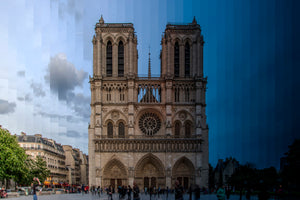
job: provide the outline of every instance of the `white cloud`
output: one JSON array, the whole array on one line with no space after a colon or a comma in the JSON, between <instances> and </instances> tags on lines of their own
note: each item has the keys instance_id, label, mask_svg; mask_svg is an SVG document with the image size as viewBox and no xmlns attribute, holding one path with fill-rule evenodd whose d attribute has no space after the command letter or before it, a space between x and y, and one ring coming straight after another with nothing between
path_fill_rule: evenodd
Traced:
<instances>
[{"instance_id":1,"label":"white cloud","mask_svg":"<svg viewBox=\"0 0 300 200\"><path fill-rule=\"evenodd\" d=\"M11 103L6 100L4 100L0 99L0 114L4 114L13 113L15 111L16 103L12 102Z\"/></svg>"},{"instance_id":2,"label":"white cloud","mask_svg":"<svg viewBox=\"0 0 300 200\"><path fill-rule=\"evenodd\" d=\"M62 53L60 53L50 59L48 66L47 75L46 73L45 79L46 83L50 84L50 88L52 92L53 92L59 95L58 96L59 100L67 100L68 93L72 92L77 86L82 87L83 82L87 77L87 72L86 72L82 70L77 70L73 64L67 60L66 55Z\"/></svg>"}]
</instances>

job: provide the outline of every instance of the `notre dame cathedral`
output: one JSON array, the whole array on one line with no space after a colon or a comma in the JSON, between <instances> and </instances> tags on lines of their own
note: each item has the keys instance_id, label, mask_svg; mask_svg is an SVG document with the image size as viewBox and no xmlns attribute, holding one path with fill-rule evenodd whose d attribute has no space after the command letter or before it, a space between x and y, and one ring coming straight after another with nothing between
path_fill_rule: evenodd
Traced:
<instances>
[{"instance_id":1,"label":"notre dame cathedral","mask_svg":"<svg viewBox=\"0 0 300 200\"><path fill-rule=\"evenodd\" d=\"M207 79L203 76L203 38L200 27L195 20L187 24L167 24L161 42L162 47L160 56L161 62L161 72L159 77L151 77L150 62L147 77L138 77L138 62L137 37L132 23L105 23L102 17L95 27L95 34L93 38L93 77L90 77L91 99L91 109L90 124L88 129L89 137L89 186L107 186L132 185L135 181L141 189L147 187L174 188L175 181L179 180L185 189L193 184L197 184L201 187L207 187L209 170L208 163L208 127L206 123L206 104L205 100Z\"/></svg>"}]
</instances>

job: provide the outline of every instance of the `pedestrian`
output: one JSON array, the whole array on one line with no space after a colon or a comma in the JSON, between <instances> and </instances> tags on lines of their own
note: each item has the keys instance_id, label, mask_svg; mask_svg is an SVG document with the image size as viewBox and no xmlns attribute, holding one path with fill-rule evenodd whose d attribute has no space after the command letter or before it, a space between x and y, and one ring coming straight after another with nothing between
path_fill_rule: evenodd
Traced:
<instances>
[{"instance_id":1,"label":"pedestrian","mask_svg":"<svg viewBox=\"0 0 300 200\"><path fill-rule=\"evenodd\" d=\"M110 185L108 189L108 194L110 198L110 200L113 200L112 196L113 190L112 186Z\"/></svg>"},{"instance_id":2,"label":"pedestrian","mask_svg":"<svg viewBox=\"0 0 300 200\"><path fill-rule=\"evenodd\" d=\"M183 188L180 183L179 180L176 180L175 183L175 200L183 200Z\"/></svg>"},{"instance_id":3,"label":"pedestrian","mask_svg":"<svg viewBox=\"0 0 300 200\"><path fill-rule=\"evenodd\" d=\"M153 192L153 187L151 186L149 190L151 191L149 191L150 195L150 200L153 200L151 199Z\"/></svg>"},{"instance_id":4,"label":"pedestrian","mask_svg":"<svg viewBox=\"0 0 300 200\"><path fill-rule=\"evenodd\" d=\"M246 192L246 199L249 200L250 200L251 194L251 189L249 187Z\"/></svg>"},{"instance_id":5,"label":"pedestrian","mask_svg":"<svg viewBox=\"0 0 300 200\"><path fill-rule=\"evenodd\" d=\"M200 200L200 194L201 190L199 186L200 185L196 185L195 192L195 200Z\"/></svg>"},{"instance_id":6,"label":"pedestrian","mask_svg":"<svg viewBox=\"0 0 300 200\"><path fill-rule=\"evenodd\" d=\"M225 191L227 200L230 198L231 190L229 186L227 186Z\"/></svg>"},{"instance_id":7,"label":"pedestrian","mask_svg":"<svg viewBox=\"0 0 300 200\"><path fill-rule=\"evenodd\" d=\"M135 182L133 184L133 200L140 200L140 196L139 195L140 191L138 186L137 186Z\"/></svg>"},{"instance_id":8,"label":"pedestrian","mask_svg":"<svg viewBox=\"0 0 300 200\"><path fill-rule=\"evenodd\" d=\"M127 196L128 194L128 200L131 200L131 195L132 189L130 185L128 185Z\"/></svg>"},{"instance_id":9,"label":"pedestrian","mask_svg":"<svg viewBox=\"0 0 300 200\"><path fill-rule=\"evenodd\" d=\"M82 184L81 188L81 192L83 196L84 195L84 191L85 189L84 184Z\"/></svg>"},{"instance_id":10,"label":"pedestrian","mask_svg":"<svg viewBox=\"0 0 300 200\"><path fill-rule=\"evenodd\" d=\"M100 194L101 190L100 186L98 186L97 191L99 197L100 199Z\"/></svg>"},{"instance_id":11,"label":"pedestrian","mask_svg":"<svg viewBox=\"0 0 300 200\"><path fill-rule=\"evenodd\" d=\"M188 191L189 193L189 200L192 200L192 188L191 184Z\"/></svg>"},{"instance_id":12,"label":"pedestrian","mask_svg":"<svg viewBox=\"0 0 300 200\"><path fill-rule=\"evenodd\" d=\"M166 196L168 200L169 189L168 185L167 187L166 192L167 195Z\"/></svg>"},{"instance_id":13,"label":"pedestrian","mask_svg":"<svg viewBox=\"0 0 300 200\"><path fill-rule=\"evenodd\" d=\"M36 176L35 178L34 176L33 181L31 185L33 192L33 200L37 200L38 199L36 193L37 188L36 187L40 185L41 185L41 184L38 178Z\"/></svg>"},{"instance_id":14,"label":"pedestrian","mask_svg":"<svg viewBox=\"0 0 300 200\"><path fill-rule=\"evenodd\" d=\"M219 188L217 191L217 196L218 200L225 200L225 190L224 185L220 187Z\"/></svg>"}]
</instances>

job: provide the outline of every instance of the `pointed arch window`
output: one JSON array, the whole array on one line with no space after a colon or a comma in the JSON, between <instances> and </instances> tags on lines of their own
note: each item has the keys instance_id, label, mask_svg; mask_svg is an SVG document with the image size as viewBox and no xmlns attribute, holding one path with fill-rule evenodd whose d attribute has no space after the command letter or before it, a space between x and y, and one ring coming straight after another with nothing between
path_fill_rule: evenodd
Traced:
<instances>
[{"instance_id":1,"label":"pointed arch window","mask_svg":"<svg viewBox=\"0 0 300 200\"><path fill-rule=\"evenodd\" d=\"M107 125L107 137L109 138L113 138L113 126L112 122L109 122Z\"/></svg>"},{"instance_id":2,"label":"pointed arch window","mask_svg":"<svg viewBox=\"0 0 300 200\"><path fill-rule=\"evenodd\" d=\"M120 41L118 47L118 75L119 77L123 77L124 75L124 46L122 41Z\"/></svg>"},{"instance_id":3,"label":"pointed arch window","mask_svg":"<svg viewBox=\"0 0 300 200\"><path fill-rule=\"evenodd\" d=\"M186 42L185 47L185 77L189 77L190 75L190 46L188 42Z\"/></svg>"},{"instance_id":4,"label":"pointed arch window","mask_svg":"<svg viewBox=\"0 0 300 200\"><path fill-rule=\"evenodd\" d=\"M179 77L179 46L178 42L176 42L174 48L174 75L175 77Z\"/></svg>"},{"instance_id":5,"label":"pointed arch window","mask_svg":"<svg viewBox=\"0 0 300 200\"><path fill-rule=\"evenodd\" d=\"M107 42L106 53L106 75L109 77L113 76L112 75L112 45L111 41L109 41Z\"/></svg>"},{"instance_id":6,"label":"pointed arch window","mask_svg":"<svg viewBox=\"0 0 300 200\"><path fill-rule=\"evenodd\" d=\"M180 100L180 88L176 87L175 90L175 95L174 93L175 97L175 102L179 102Z\"/></svg>"},{"instance_id":7,"label":"pointed arch window","mask_svg":"<svg viewBox=\"0 0 300 200\"><path fill-rule=\"evenodd\" d=\"M191 135L191 125L188 121L185 125L185 135L186 137L190 137Z\"/></svg>"},{"instance_id":8,"label":"pointed arch window","mask_svg":"<svg viewBox=\"0 0 300 200\"><path fill-rule=\"evenodd\" d=\"M175 136L179 136L180 134L180 126L179 122L176 122L175 125Z\"/></svg>"},{"instance_id":9,"label":"pointed arch window","mask_svg":"<svg viewBox=\"0 0 300 200\"><path fill-rule=\"evenodd\" d=\"M118 132L119 138L124 138L125 136L125 127L123 122L120 122L118 127L119 131L118 129L119 134Z\"/></svg>"}]
</instances>

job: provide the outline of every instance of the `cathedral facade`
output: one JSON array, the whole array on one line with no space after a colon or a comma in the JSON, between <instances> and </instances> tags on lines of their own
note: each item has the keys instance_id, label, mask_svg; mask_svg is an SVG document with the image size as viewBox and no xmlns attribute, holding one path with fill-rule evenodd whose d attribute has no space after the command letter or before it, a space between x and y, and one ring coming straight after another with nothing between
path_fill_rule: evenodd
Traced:
<instances>
[{"instance_id":1,"label":"cathedral facade","mask_svg":"<svg viewBox=\"0 0 300 200\"><path fill-rule=\"evenodd\" d=\"M93 38L93 77L90 77L91 99L91 112L89 128L89 185L106 187L110 185L114 187L121 185L132 185L135 181L141 189L147 187L174 188L175 181L179 180L186 189L193 184L197 184L201 187L208 187L208 127L206 123L205 101L207 80L203 75L203 38L200 27L194 18L193 23L183 24L167 24L161 42L162 48L160 56L161 60L161 72L159 77L151 77L150 58L147 78L138 76L138 62L137 39L132 23L105 23L102 17L95 27L95 34Z\"/></svg>"}]
</instances>

